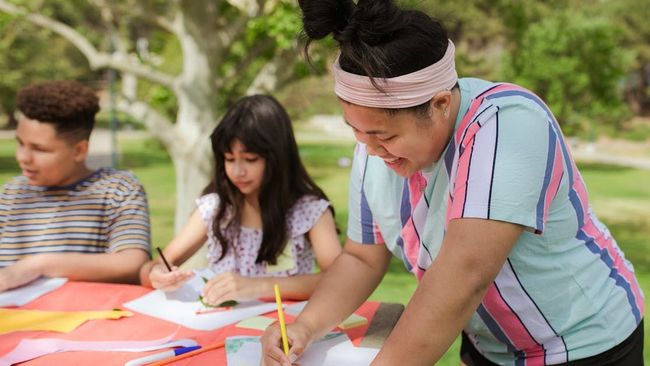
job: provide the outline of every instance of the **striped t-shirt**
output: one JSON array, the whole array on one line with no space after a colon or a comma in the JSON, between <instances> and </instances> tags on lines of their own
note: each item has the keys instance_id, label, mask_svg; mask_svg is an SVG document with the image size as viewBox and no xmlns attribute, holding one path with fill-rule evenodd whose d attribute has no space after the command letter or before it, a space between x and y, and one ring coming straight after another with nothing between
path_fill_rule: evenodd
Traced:
<instances>
[{"instance_id":1,"label":"striped t-shirt","mask_svg":"<svg viewBox=\"0 0 650 366\"><path fill-rule=\"evenodd\" d=\"M0 195L0 267L8 266L26 255L51 252L110 253L131 248L141 249L150 252L150 238L149 215L146 195L142 186L130 172L116 170L109 168L101 168L88 177L68 186L60 187L45 187L29 185L24 177L17 177L5 184Z\"/></svg>"},{"instance_id":2,"label":"striped t-shirt","mask_svg":"<svg viewBox=\"0 0 650 366\"><path fill-rule=\"evenodd\" d=\"M605 226L596 218L589 205L586 188L556 121L544 103L531 92L511 84L495 84L476 79L460 79L461 104L453 135L440 160L431 167L408 178L399 177L379 158L366 155L364 145L357 146L350 182L348 236L355 241L368 244L383 243L405 263L406 268L420 279L440 250L448 221L458 218L479 218L515 223L527 228L518 239L502 268L465 329L467 336L482 354L495 363L507 365L551 365L588 357L604 352L626 339L642 320L644 309L644 298L631 266Z\"/></svg>"}]
</instances>

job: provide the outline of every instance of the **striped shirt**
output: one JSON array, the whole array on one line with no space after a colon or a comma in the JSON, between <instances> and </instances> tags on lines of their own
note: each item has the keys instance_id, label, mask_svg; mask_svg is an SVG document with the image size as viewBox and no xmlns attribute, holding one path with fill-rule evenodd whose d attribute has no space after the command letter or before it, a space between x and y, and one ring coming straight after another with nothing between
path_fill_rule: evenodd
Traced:
<instances>
[{"instance_id":1,"label":"striped shirt","mask_svg":"<svg viewBox=\"0 0 650 366\"><path fill-rule=\"evenodd\" d=\"M17 177L5 184L0 195L0 268L9 265L26 255L50 252L105 253L117 252L125 249L136 248L150 252L150 234L148 204L143 187L131 173L107 168L101 168L88 177L68 186L62 187L41 187L28 184L24 177Z\"/></svg>"},{"instance_id":2,"label":"striped shirt","mask_svg":"<svg viewBox=\"0 0 650 366\"><path fill-rule=\"evenodd\" d=\"M587 191L557 122L544 103L531 92L512 84L495 84L476 79L460 79L461 104L453 135L440 160L432 166L407 178L399 177L378 158L366 155L364 145L357 146L351 177L348 235L354 241L368 244L383 243L405 263L406 268L420 279L438 253L449 221L458 218L482 218L519 224L526 228L515 244L506 261L465 329L468 337L485 357L498 364L511 365L552 365L596 355L610 349L628 337L641 321L644 310L644 298L631 266L605 226L599 222L589 206Z\"/></svg>"}]
</instances>

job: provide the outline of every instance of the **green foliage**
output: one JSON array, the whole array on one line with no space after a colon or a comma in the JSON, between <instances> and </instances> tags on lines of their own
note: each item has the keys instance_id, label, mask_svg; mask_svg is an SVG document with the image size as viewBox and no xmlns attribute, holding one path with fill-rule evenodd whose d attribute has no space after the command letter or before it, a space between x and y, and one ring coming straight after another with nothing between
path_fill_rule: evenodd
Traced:
<instances>
[{"instance_id":1,"label":"green foliage","mask_svg":"<svg viewBox=\"0 0 650 366\"><path fill-rule=\"evenodd\" d=\"M251 44L266 36L275 39L275 45L278 50L286 50L294 47L297 33L298 35L302 27L301 19L296 7L288 2L280 2L269 15L251 20L248 25L247 40Z\"/></svg>"},{"instance_id":2,"label":"green foliage","mask_svg":"<svg viewBox=\"0 0 650 366\"><path fill-rule=\"evenodd\" d=\"M142 98L150 103L153 107L167 116L168 116L171 121L174 121L178 110L177 100L175 94L169 89L159 85L146 82L143 82L139 92Z\"/></svg>"},{"instance_id":3,"label":"green foliage","mask_svg":"<svg viewBox=\"0 0 650 366\"><path fill-rule=\"evenodd\" d=\"M647 20L647 6L644 1L632 0L608 1L576 0L444 0L440 1L396 0L401 4L421 9L441 20L457 46L457 68L461 76L475 76L493 80L506 80L522 83L546 99L569 133L593 135L603 130L620 130L630 113L622 101L623 95L635 114L649 113L650 109L650 90L646 71L650 62L650 26ZM311 68L302 57L301 20L296 0L277 0L266 3L265 15L247 20L244 35L209 57L218 88L213 103L217 115L247 91L250 84L270 59L279 58L279 88L294 80L326 73L336 49L331 36L310 46ZM172 19L179 10L179 3L162 0L112 1L108 3L115 15L112 25L105 23L95 3L82 0L10 0L13 4L23 6L71 25L99 49L105 51L109 48L107 27L115 27L124 39L126 48L134 53L136 40L143 37L149 41L149 50L157 61L140 57L140 61L157 70L176 75L183 69L182 51L176 38L147 18L148 14ZM19 18L13 18L0 12L0 110L0 116L12 112L15 90L38 79L71 78L87 81L103 79L101 72L91 72L84 57L63 39ZM195 6L187 19L191 27L212 16L216 19L209 29L191 28L208 35L206 42L211 50L224 39L217 30L237 26L243 12L227 1ZM140 80L137 96L174 121L178 110L176 98L172 90ZM295 117L305 118L311 113L337 112L326 93L331 88L319 86L308 90L317 92L318 102L300 93L300 87L292 87L298 93L289 99L298 101Z\"/></svg>"},{"instance_id":4,"label":"green foliage","mask_svg":"<svg viewBox=\"0 0 650 366\"><path fill-rule=\"evenodd\" d=\"M618 47L618 29L605 19L589 18L561 11L557 16L550 17L529 26L521 40L520 49L507 59L506 78L531 89L544 99L563 126L564 131L569 134L590 132L590 123L618 123L628 115L618 85L624 73L628 57Z\"/></svg>"},{"instance_id":5,"label":"green foliage","mask_svg":"<svg viewBox=\"0 0 650 366\"><path fill-rule=\"evenodd\" d=\"M648 72L650 68L650 22L648 22L649 8L647 1L627 0L619 0L615 1L599 2L599 12L608 15L622 31L622 41L619 47L629 50L635 55L624 86L626 99L637 115L650 115L650 78Z\"/></svg>"},{"instance_id":6,"label":"green foliage","mask_svg":"<svg viewBox=\"0 0 650 366\"><path fill-rule=\"evenodd\" d=\"M483 78L490 80L500 79L498 67L499 60L498 52L494 52L504 40L505 29L503 19L496 11L496 7L485 0L430 1L408 0L403 0L400 2L409 7L424 11L439 20L448 32L448 36L453 40L457 48L456 57L456 67L459 75L464 75Z\"/></svg>"},{"instance_id":7,"label":"green foliage","mask_svg":"<svg viewBox=\"0 0 650 366\"><path fill-rule=\"evenodd\" d=\"M269 60L285 52L290 52L293 59L296 59L297 37L300 32L302 25L297 6L294 1L278 1L268 14L262 17L250 19L246 25L245 37L234 42L231 46L223 64L219 67L218 74L224 85L224 92L217 96L218 108L222 110L239 98L245 93L251 83ZM280 67L295 67L291 59ZM281 69L279 73L286 71Z\"/></svg>"},{"instance_id":8,"label":"green foliage","mask_svg":"<svg viewBox=\"0 0 650 366\"><path fill-rule=\"evenodd\" d=\"M18 89L34 82L50 79L61 79L66 78L86 81L97 80L96 75L89 70L86 60L76 49L63 40L52 37L50 32L40 29L34 29L31 25L12 18L5 14L0 12L0 71L0 119L3 114L10 114L14 112L15 94ZM0 126L4 122L0 121Z\"/></svg>"}]
</instances>

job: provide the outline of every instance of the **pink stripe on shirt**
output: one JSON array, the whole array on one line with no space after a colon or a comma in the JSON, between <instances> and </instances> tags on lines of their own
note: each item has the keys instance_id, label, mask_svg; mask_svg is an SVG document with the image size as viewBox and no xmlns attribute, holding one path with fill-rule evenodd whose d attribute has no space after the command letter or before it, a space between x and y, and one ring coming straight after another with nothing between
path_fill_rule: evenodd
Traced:
<instances>
[{"instance_id":1,"label":"pink stripe on shirt","mask_svg":"<svg viewBox=\"0 0 650 366\"><path fill-rule=\"evenodd\" d=\"M488 289L482 301L482 303L492 318L498 325L514 347L525 354L525 365L530 366L545 365L545 351L543 347L535 341L520 320L503 299L499 293L494 282Z\"/></svg>"},{"instance_id":2,"label":"pink stripe on shirt","mask_svg":"<svg viewBox=\"0 0 650 366\"><path fill-rule=\"evenodd\" d=\"M615 243L613 239L610 235L605 234L601 228L596 225L590 214L587 214L583 228L585 234L594 239L594 243L602 250L606 252L608 256L613 260L612 268L617 270L622 277L629 285L635 298L636 305L639 309L642 315L644 312L644 303L640 288L635 276L632 270L621 255L621 252L615 247Z\"/></svg>"}]
</instances>

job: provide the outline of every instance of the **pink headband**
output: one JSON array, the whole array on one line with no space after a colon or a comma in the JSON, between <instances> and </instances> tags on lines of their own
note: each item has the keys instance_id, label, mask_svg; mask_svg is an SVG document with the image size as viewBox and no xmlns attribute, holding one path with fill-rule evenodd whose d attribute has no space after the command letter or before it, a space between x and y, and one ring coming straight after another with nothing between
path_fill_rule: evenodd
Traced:
<instances>
[{"instance_id":1,"label":"pink headband","mask_svg":"<svg viewBox=\"0 0 650 366\"><path fill-rule=\"evenodd\" d=\"M435 63L425 68L406 75L386 79L374 78L377 83L385 92L380 91L372 85L369 77L354 74L344 71L340 66L338 56L333 65L333 72L335 79L335 93L342 99L351 103L367 107L382 108L405 108L419 105L428 101L438 92L444 90L451 90L456 83L458 78L454 63L455 46L450 39L447 49L443 57Z\"/></svg>"}]
</instances>

